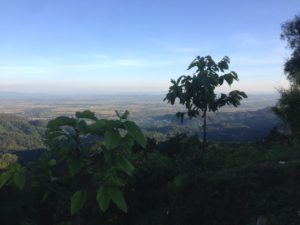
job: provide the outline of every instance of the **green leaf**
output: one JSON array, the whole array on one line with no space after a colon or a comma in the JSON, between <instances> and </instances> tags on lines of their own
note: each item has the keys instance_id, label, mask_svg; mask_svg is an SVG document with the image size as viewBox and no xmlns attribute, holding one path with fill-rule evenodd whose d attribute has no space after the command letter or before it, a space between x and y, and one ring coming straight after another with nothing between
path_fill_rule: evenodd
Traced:
<instances>
[{"instance_id":1,"label":"green leaf","mask_svg":"<svg viewBox=\"0 0 300 225\"><path fill-rule=\"evenodd\" d=\"M54 130L58 129L62 126L68 126L75 127L76 123L76 119L67 117L65 116L60 116L62 117L58 117L48 122L47 128Z\"/></svg>"},{"instance_id":2,"label":"green leaf","mask_svg":"<svg viewBox=\"0 0 300 225\"><path fill-rule=\"evenodd\" d=\"M84 120L80 120L79 122L78 120L76 127L81 133L86 134L88 133L88 128L87 124Z\"/></svg>"},{"instance_id":3,"label":"green leaf","mask_svg":"<svg viewBox=\"0 0 300 225\"><path fill-rule=\"evenodd\" d=\"M52 159L48 161L48 165L51 167L55 166L57 163L58 162L54 159Z\"/></svg>"},{"instance_id":4,"label":"green leaf","mask_svg":"<svg viewBox=\"0 0 300 225\"><path fill-rule=\"evenodd\" d=\"M194 67L197 66L198 62L197 58L196 60L195 58L190 64L187 69L188 70L189 70Z\"/></svg>"},{"instance_id":5,"label":"green leaf","mask_svg":"<svg viewBox=\"0 0 300 225\"><path fill-rule=\"evenodd\" d=\"M117 110L115 111L118 118L119 117L121 119L127 119L129 115L129 111L127 109L121 116L120 114Z\"/></svg>"},{"instance_id":6,"label":"green leaf","mask_svg":"<svg viewBox=\"0 0 300 225\"><path fill-rule=\"evenodd\" d=\"M73 215L80 211L84 204L86 199L86 194L85 192L80 190L81 191L77 191L72 195L71 200L70 211L71 209L71 215Z\"/></svg>"},{"instance_id":7,"label":"green leaf","mask_svg":"<svg viewBox=\"0 0 300 225\"><path fill-rule=\"evenodd\" d=\"M248 98L248 97L246 93L241 91L240 93L239 91L240 96L242 96L244 98Z\"/></svg>"},{"instance_id":8,"label":"green leaf","mask_svg":"<svg viewBox=\"0 0 300 225\"><path fill-rule=\"evenodd\" d=\"M121 137L120 144L120 148L124 149L125 150L131 150L134 144L134 140L133 137L129 136L131 135L126 134L122 139Z\"/></svg>"},{"instance_id":9,"label":"green leaf","mask_svg":"<svg viewBox=\"0 0 300 225\"><path fill-rule=\"evenodd\" d=\"M6 184L7 184L12 177L12 173L9 169L8 171L6 171L2 173L1 172L0 179L0 189Z\"/></svg>"},{"instance_id":10,"label":"green leaf","mask_svg":"<svg viewBox=\"0 0 300 225\"><path fill-rule=\"evenodd\" d=\"M23 189L25 185L26 177L25 170L23 169L15 173L14 174L13 179L16 186L21 190Z\"/></svg>"},{"instance_id":11,"label":"green leaf","mask_svg":"<svg viewBox=\"0 0 300 225\"><path fill-rule=\"evenodd\" d=\"M71 175L72 176L76 175L81 169L81 163L79 159L71 159L69 160L68 161L68 169Z\"/></svg>"},{"instance_id":12,"label":"green leaf","mask_svg":"<svg viewBox=\"0 0 300 225\"><path fill-rule=\"evenodd\" d=\"M224 71L225 70L229 69L228 63L229 65L230 61L229 57L226 56L217 64L219 68L223 73Z\"/></svg>"},{"instance_id":13,"label":"green leaf","mask_svg":"<svg viewBox=\"0 0 300 225\"><path fill-rule=\"evenodd\" d=\"M108 186L122 187L126 184L125 183L120 177L114 176L109 176L106 181L106 182Z\"/></svg>"},{"instance_id":14,"label":"green leaf","mask_svg":"<svg viewBox=\"0 0 300 225\"><path fill-rule=\"evenodd\" d=\"M104 213L108 208L109 207L111 198L110 195L108 188L102 187L100 187L99 189L98 187L96 199L100 208Z\"/></svg>"},{"instance_id":15,"label":"green leaf","mask_svg":"<svg viewBox=\"0 0 300 225\"><path fill-rule=\"evenodd\" d=\"M99 120L92 124L88 126L88 130L91 134L102 135L103 135L107 126L107 120L102 119L100 120Z\"/></svg>"},{"instance_id":16,"label":"green leaf","mask_svg":"<svg viewBox=\"0 0 300 225\"><path fill-rule=\"evenodd\" d=\"M121 117L121 119L127 119L129 115L129 111L127 110L126 110Z\"/></svg>"},{"instance_id":17,"label":"green leaf","mask_svg":"<svg viewBox=\"0 0 300 225\"><path fill-rule=\"evenodd\" d=\"M78 119L81 118L90 119L96 121L97 119L97 117L96 117L94 112L91 112L90 110L86 110L82 112L76 112L76 116Z\"/></svg>"},{"instance_id":18,"label":"green leaf","mask_svg":"<svg viewBox=\"0 0 300 225\"><path fill-rule=\"evenodd\" d=\"M130 176L132 176L132 172L134 171L134 167L128 160L123 157L120 157L118 160L118 166L126 173Z\"/></svg>"},{"instance_id":19,"label":"green leaf","mask_svg":"<svg viewBox=\"0 0 300 225\"><path fill-rule=\"evenodd\" d=\"M116 204L118 208L125 212L127 212L127 205L124 198L122 193L119 189L115 188L111 188L110 190L110 194L112 201Z\"/></svg>"},{"instance_id":20,"label":"green leaf","mask_svg":"<svg viewBox=\"0 0 300 225\"><path fill-rule=\"evenodd\" d=\"M104 137L104 141L105 145L108 149L112 149L117 147L119 144L120 138L121 138L119 133L118 130L107 130L105 133Z\"/></svg>"},{"instance_id":21,"label":"green leaf","mask_svg":"<svg viewBox=\"0 0 300 225\"><path fill-rule=\"evenodd\" d=\"M226 74L225 73L224 78L228 84L229 85L231 85L233 83L234 77L232 74Z\"/></svg>"},{"instance_id":22,"label":"green leaf","mask_svg":"<svg viewBox=\"0 0 300 225\"><path fill-rule=\"evenodd\" d=\"M222 76L220 76L218 80L220 87L222 85L224 81L224 77Z\"/></svg>"},{"instance_id":23,"label":"green leaf","mask_svg":"<svg viewBox=\"0 0 300 225\"><path fill-rule=\"evenodd\" d=\"M124 125L129 134L133 137L135 141L141 145L141 146L145 148L146 146L147 141L144 135L141 130L134 122L130 121L126 121L125 120Z\"/></svg>"},{"instance_id":24,"label":"green leaf","mask_svg":"<svg viewBox=\"0 0 300 225\"><path fill-rule=\"evenodd\" d=\"M44 203L47 199L49 195L49 191L45 192L41 200L42 203Z\"/></svg>"}]
</instances>

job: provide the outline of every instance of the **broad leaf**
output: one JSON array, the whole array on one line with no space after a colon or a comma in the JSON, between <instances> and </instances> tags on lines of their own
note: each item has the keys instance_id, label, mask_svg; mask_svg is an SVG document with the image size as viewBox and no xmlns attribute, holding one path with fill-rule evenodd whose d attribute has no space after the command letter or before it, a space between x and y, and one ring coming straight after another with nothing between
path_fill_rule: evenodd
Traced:
<instances>
[{"instance_id":1,"label":"broad leaf","mask_svg":"<svg viewBox=\"0 0 300 225\"><path fill-rule=\"evenodd\" d=\"M125 110L125 111L121 117L121 119L127 119L129 115L129 111L127 110Z\"/></svg>"},{"instance_id":2,"label":"broad leaf","mask_svg":"<svg viewBox=\"0 0 300 225\"><path fill-rule=\"evenodd\" d=\"M119 144L120 138L121 138L118 130L109 130L105 132L104 139L105 146L109 149L111 149L116 148Z\"/></svg>"},{"instance_id":3,"label":"broad leaf","mask_svg":"<svg viewBox=\"0 0 300 225\"><path fill-rule=\"evenodd\" d=\"M227 82L229 86L233 83L234 77L232 74L225 74L224 77L225 81Z\"/></svg>"},{"instance_id":4,"label":"broad leaf","mask_svg":"<svg viewBox=\"0 0 300 225\"><path fill-rule=\"evenodd\" d=\"M118 208L125 212L127 212L127 205L124 198L122 193L119 189L113 188L110 189L110 194L112 201L116 204Z\"/></svg>"},{"instance_id":5,"label":"broad leaf","mask_svg":"<svg viewBox=\"0 0 300 225\"><path fill-rule=\"evenodd\" d=\"M86 134L88 133L88 128L87 124L84 120L80 120L79 122L78 120L76 127L81 133Z\"/></svg>"},{"instance_id":6,"label":"broad leaf","mask_svg":"<svg viewBox=\"0 0 300 225\"><path fill-rule=\"evenodd\" d=\"M129 134L133 137L135 141L141 145L141 146L145 148L146 146L147 141L144 135L141 130L134 122L130 121L126 121L125 123L124 121L124 125Z\"/></svg>"},{"instance_id":7,"label":"broad leaf","mask_svg":"<svg viewBox=\"0 0 300 225\"><path fill-rule=\"evenodd\" d=\"M15 173L14 174L13 179L16 186L21 190L24 188L26 179L26 174L24 169L23 169Z\"/></svg>"},{"instance_id":8,"label":"broad leaf","mask_svg":"<svg viewBox=\"0 0 300 225\"><path fill-rule=\"evenodd\" d=\"M125 183L120 177L116 176L111 176L107 178L106 182L108 186L122 187L126 184Z\"/></svg>"},{"instance_id":9,"label":"broad leaf","mask_svg":"<svg viewBox=\"0 0 300 225\"><path fill-rule=\"evenodd\" d=\"M103 135L105 131L105 130L107 127L107 120L102 119L100 120L99 120L92 124L88 126L88 129L89 133L97 135Z\"/></svg>"},{"instance_id":10,"label":"broad leaf","mask_svg":"<svg viewBox=\"0 0 300 225\"><path fill-rule=\"evenodd\" d=\"M70 209L71 211L71 215L73 215L79 212L83 206L85 202L86 198L86 194L85 192L80 190L80 191L75 192L72 196L71 199Z\"/></svg>"},{"instance_id":11,"label":"broad leaf","mask_svg":"<svg viewBox=\"0 0 300 225\"><path fill-rule=\"evenodd\" d=\"M81 169L81 163L79 159L72 159L68 160L68 168L69 172L71 175L72 176L76 175Z\"/></svg>"},{"instance_id":12,"label":"broad leaf","mask_svg":"<svg viewBox=\"0 0 300 225\"><path fill-rule=\"evenodd\" d=\"M42 203L44 203L47 199L49 195L49 191L45 192L41 200Z\"/></svg>"},{"instance_id":13,"label":"broad leaf","mask_svg":"<svg viewBox=\"0 0 300 225\"><path fill-rule=\"evenodd\" d=\"M134 144L134 140L133 137L129 136L131 135L126 134L122 139L121 137L120 144L120 148L122 148L124 150L131 150Z\"/></svg>"},{"instance_id":14,"label":"broad leaf","mask_svg":"<svg viewBox=\"0 0 300 225\"><path fill-rule=\"evenodd\" d=\"M9 182L12 177L12 173L9 169L8 171L2 172L0 176L0 189L6 184Z\"/></svg>"},{"instance_id":15,"label":"broad leaf","mask_svg":"<svg viewBox=\"0 0 300 225\"><path fill-rule=\"evenodd\" d=\"M54 159L52 159L48 161L48 165L51 167L55 166L57 163L58 162Z\"/></svg>"},{"instance_id":16,"label":"broad leaf","mask_svg":"<svg viewBox=\"0 0 300 225\"><path fill-rule=\"evenodd\" d=\"M118 166L126 173L130 176L132 176L132 173L134 169L134 167L128 160L123 157L120 157L118 160Z\"/></svg>"},{"instance_id":17,"label":"broad leaf","mask_svg":"<svg viewBox=\"0 0 300 225\"><path fill-rule=\"evenodd\" d=\"M111 199L110 194L107 188L101 187L99 189L98 187L96 199L101 210L104 212L108 209L110 202Z\"/></svg>"},{"instance_id":18,"label":"broad leaf","mask_svg":"<svg viewBox=\"0 0 300 225\"><path fill-rule=\"evenodd\" d=\"M117 116L121 119L127 119L129 115L129 111L127 110L125 110L125 111L121 116L117 110L115 111Z\"/></svg>"}]
</instances>

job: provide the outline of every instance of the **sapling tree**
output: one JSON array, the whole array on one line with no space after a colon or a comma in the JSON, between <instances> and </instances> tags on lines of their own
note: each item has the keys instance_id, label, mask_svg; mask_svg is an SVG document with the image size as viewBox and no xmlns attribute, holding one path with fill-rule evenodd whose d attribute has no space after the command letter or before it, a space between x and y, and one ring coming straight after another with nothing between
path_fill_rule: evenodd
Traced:
<instances>
[{"instance_id":1,"label":"sapling tree","mask_svg":"<svg viewBox=\"0 0 300 225\"><path fill-rule=\"evenodd\" d=\"M203 120L203 133L202 148L200 156L201 161L206 148L207 130L207 113L216 111L221 107L225 105L230 105L237 107L242 99L248 97L244 92L236 90L232 91L227 94L222 93L218 95L216 92L216 88L222 86L225 82L230 86L234 81L238 81L238 76L236 72L232 71L228 72L229 68L230 59L226 56L220 61L217 64L210 55L203 57L198 56L188 65L188 70L195 69L194 75L182 75L176 80L171 80L172 85L169 87L169 91L164 100L173 105L174 105L177 98L180 104L184 105L187 110L186 112L179 112L175 115L180 118L182 123L185 113L191 118L200 116Z\"/></svg>"}]
</instances>

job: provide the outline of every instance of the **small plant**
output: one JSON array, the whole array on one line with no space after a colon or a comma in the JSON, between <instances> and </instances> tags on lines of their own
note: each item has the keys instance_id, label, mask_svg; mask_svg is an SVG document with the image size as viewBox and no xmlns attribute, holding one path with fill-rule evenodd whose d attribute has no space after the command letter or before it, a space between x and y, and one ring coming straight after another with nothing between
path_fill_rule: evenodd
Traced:
<instances>
[{"instance_id":1,"label":"small plant","mask_svg":"<svg viewBox=\"0 0 300 225\"><path fill-rule=\"evenodd\" d=\"M76 217L76 224L80 224L80 211L86 206L96 201L101 211L106 212L112 202L124 212L127 212L127 205L124 198L123 191L126 187L127 178L132 175L134 168L133 164L129 160L131 154L131 150L135 142L144 147L146 146L146 139L139 127L133 122L128 120L129 111L121 115L117 112L118 120L98 119L92 111L84 111L82 112L77 112L75 118L62 116L49 121L45 136L45 142L49 149L40 159L25 166L16 163L9 166L7 170L0 175L0 187L13 183L22 190L25 185L37 186L43 190L44 194L40 201L54 201L50 198L56 196L57 203L65 198L68 203L70 215ZM31 182L25 182L28 178Z\"/></svg>"}]
</instances>

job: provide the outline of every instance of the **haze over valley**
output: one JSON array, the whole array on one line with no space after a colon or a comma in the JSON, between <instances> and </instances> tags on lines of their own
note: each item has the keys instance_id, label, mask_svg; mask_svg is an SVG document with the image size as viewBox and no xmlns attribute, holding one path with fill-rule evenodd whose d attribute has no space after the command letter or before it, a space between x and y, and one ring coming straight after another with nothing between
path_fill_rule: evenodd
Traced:
<instances>
[{"instance_id":1,"label":"haze over valley","mask_svg":"<svg viewBox=\"0 0 300 225\"><path fill-rule=\"evenodd\" d=\"M300 225L300 0L255 0L249 1L229 0L32 0L0 0L0 225Z\"/></svg>"}]
</instances>

